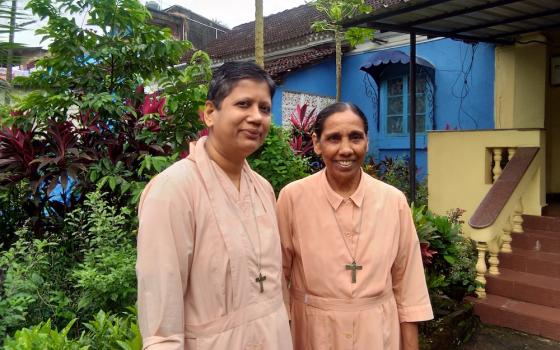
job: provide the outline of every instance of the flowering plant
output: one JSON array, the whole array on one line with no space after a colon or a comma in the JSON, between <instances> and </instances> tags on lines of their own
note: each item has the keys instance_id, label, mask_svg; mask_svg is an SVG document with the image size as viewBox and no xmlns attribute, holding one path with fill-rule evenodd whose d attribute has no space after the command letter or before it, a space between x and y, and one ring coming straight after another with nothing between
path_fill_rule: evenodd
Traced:
<instances>
[{"instance_id":1,"label":"flowering plant","mask_svg":"<svg viewBox=\"0 0 560 350\"><path fill-rule=\"evenodd\" d=\"M292 132L291 133L292 137L290 141L290 145L295 154L303 157L311 155L313 150L312 135L313 128L316 121L315 108L312 108L307 114L308 104L306 103L301 106L298 104L295 110L291 113L290 118Z\"/></svg>"}]
</instances>

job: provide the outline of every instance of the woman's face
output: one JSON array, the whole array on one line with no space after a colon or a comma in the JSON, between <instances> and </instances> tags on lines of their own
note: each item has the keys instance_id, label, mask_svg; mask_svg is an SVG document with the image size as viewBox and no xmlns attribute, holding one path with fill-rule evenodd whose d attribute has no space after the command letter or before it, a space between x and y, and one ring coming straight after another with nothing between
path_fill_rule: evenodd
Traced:
<instances>
[{"instance_id":1,"label":"woman's face","mask_svg":"<svg viewBox=\"0 0 560 350\"><path fill-rule=\"evenodd\" d=\"M320 139L314 133L313 137L314 149L317 154L321 155L327 169L328 175L340 183L351 182L360 177L361 171L361 167L368 149L368 140L364 128L364 124L361 118L349 109L345 111L331 114L325 121Z\"/></svg>"},{"instance_id":2,"label":"woman's face","mask_svg":"<svg viewBox=\"0 0 560 350\"><path fill-rule=\"evenodd\" d=\"M205 112L205 122L210 131L209 137L223 155L231 158L246 157L255 151L262 145L269 130L271 121L271 98L268 85L264 82L260 82L246 79L238 82L228 96L223 100L219 109L210 101L206 101Z\"/></svg>"}]
</instances>

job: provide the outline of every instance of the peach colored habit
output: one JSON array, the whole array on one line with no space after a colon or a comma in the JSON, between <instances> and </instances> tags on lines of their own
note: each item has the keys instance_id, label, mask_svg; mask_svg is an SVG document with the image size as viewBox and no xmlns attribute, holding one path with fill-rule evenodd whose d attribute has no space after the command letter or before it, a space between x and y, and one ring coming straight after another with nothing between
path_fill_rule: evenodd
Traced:
<instances>
[{"instance_id":1,"label":"peach colored habit","mask_svg":"<svg viewBox=\"0 0 560 350\"><path fill-rule=\"evenodd\" d=\"M282 301L281 282L281 252L274 205L274 193L269 183L251 170L245 162L239 192L224 173L209 157L204 147L205 137L197 142L189 157L174 164L151 181L142 195L139 212L138 260L137 265L139 322L145 350L244 349L291 350L292 346L286 310ZM263 294L257 281L258 235L260 235L262 272L266 277Z\"/></svg>"},{"instance_id":2,"label":"peach colored habit","mask_svg":"<svg viewBox=\"0 0 560 350\"><path fill-rule=\"evenodd\" d=\"M290 310L294 348L298 350L358 350L367 349L394 350L400 348L400 322L424 321L433 317L422 266L419 243L406 199L400 191L362 172L359 186L353 195L346 200L332 190L323 171L293 183L283 189L278 200L277 208L282 245L284 275L290 286ZM356 256L356 263L363 268L356 271L356 283L352 283L351 272L346 266L352 263L352 255Z\"/></svg>"}]
</instances>

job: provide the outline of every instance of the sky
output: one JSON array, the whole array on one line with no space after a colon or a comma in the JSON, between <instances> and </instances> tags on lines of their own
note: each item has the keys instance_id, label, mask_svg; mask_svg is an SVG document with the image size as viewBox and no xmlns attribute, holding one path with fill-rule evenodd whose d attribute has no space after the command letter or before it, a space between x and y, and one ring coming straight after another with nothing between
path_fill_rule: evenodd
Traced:
<instances>
[{"instance_id":1,"label":"sky","mask_svg":"<svg viewBox=\"0 0 560 350\"><path fill-rule=\"evenodd\" d=\"M207 18L218 21L230 28L232 28L240 24L246 23L254 20L255 11L254 0L153 0L159 3L161 8L164 9L174 5L179 5ZM306 0L263 0L263 11L265 16L305 4ZM34 30L43 24L39 22L31 26L32 30L20 32L16 33L16 42L24 43L28 46L42 46L46 49L47 43L40 44L40 38L34 34ZM145 2L145 0L140 1Z\"/></svg>"},{"instance_id":2,"label":"sky","mask_svg":"<svg viewBox=\"0 0 560 350\"><path fill-rule=\"evenodd\" d=\"M217 20L231 28L237 25L253 21L255 13L254 0L154 0L160 3L160 5L163 9L173 5L180 5L198 14L208 18ZM263 0L263 11L265 16L305 4L305 0Z\"/></svg>"}]
</instances>

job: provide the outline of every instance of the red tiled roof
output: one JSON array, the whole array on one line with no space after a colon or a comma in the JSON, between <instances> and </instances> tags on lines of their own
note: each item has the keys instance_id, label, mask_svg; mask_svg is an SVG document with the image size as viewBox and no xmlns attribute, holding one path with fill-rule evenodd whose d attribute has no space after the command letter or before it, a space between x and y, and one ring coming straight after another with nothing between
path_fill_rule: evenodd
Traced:
<instances>
[{"instance_id":1,"label":"red tiled roof","mask_svg":"<svg viewBox=\"0 0 560 350\"><path fill-rule=\"evenodd\" d=\"M311 28L311 23L325 18L323 14L319 12L311 4L307 4L264 17L264 31L265 51L267 46L278 44L306 36L315 32ZM220 59L224 59L234 54L240 54L254 51L254 21L234 27L228 34L210 43L207 50L211 57ZM367 0L367 3L371 5L374 9L380 8L389 7L402 2L404 0Z\"/></svg>"},{"instance_id":2,"label":"red tiled roof","mask_svg":"<svg viewBox=\"0 0 560 350\"><path fill-rule=\"evenodd\" d=\"M284 57L275 60L267 61L265 64L265 70L275 79L280 78L282 74L298 68L318 61L324 58L334 55L335 49L332 45L323 47L310 49L292 56Z\"/></svg>"},{"instance_id":3,"label":"red tiled roof","mask_svg":"<svg viewBox=\"0 0 560 350\"><path fill-rule=\"evenodd\" d=\"M273 45L277 43L302 37L312 33L311 24L315 21L323 19L322 15L311 6L307 4L268 16L264 18L264 35L265 45ZM223 58L235 53L251 52L254 48L254 22L250 22L234 27L230 32L220 39L211 42L207 50L210 55L215 58Z\"/></svg>"}]
</instances>

